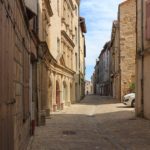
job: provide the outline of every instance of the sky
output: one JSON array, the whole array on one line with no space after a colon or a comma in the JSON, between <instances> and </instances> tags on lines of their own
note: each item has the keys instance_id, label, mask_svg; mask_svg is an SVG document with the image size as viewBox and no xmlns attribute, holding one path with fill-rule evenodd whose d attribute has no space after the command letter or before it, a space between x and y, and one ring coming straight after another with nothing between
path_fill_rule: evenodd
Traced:
<instances>
[{"instance_id":1,"label":"sky","mask_svg":"<svg viewBox=\"0 0 150 150\"><path fill-rule=\"evenodd\" d=\"M84 16L86 20L87 32L85 36L86 38L86 80L90 80L93 73L95 64L96 64L96 60L98 57L105 43L110 40L111 36L112 22L117 19L118 5L124 0L81 0L81 4L80 13L83 18Z\"/></svg>"}]
</instances>

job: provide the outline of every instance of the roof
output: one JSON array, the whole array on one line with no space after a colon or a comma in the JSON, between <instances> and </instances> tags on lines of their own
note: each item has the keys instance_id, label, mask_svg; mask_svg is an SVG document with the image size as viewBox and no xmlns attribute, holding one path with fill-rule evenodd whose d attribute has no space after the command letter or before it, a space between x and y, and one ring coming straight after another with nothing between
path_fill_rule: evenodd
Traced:
<instances>
[{"instance_id":1,"label":"roof","mask_svg":"<svg viewBox=\"0 0 150 150\"><path fill-rule=\"evenodd\" d=\"M80 16L80 21L79 19L80 23L81 29L83 33L87 33L86 23L85 22L85 18L81 17Z\"/></svg>"}]
</instances>

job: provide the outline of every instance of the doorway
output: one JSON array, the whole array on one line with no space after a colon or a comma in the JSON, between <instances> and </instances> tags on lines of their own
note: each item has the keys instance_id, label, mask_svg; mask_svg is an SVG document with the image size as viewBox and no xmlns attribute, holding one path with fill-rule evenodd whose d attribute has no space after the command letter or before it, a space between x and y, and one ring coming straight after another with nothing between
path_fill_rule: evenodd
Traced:
<instances>
[{"instance_id":1,"label":"doorway","mask_svg":"<svg viewBox=\"0 0 150 150\"><path fill-rule=\"evenodd\" d=\"M59 83L60 82L56 81L56 100L57 110L61 109L60 108L60 88Z\"/></svg>"}]
</instances>

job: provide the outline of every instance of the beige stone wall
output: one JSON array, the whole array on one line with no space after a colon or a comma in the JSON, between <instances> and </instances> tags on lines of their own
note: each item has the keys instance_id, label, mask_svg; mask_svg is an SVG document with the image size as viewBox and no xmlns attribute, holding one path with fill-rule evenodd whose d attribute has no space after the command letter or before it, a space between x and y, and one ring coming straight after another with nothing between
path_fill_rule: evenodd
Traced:
<instances>
[{"instance_id":1,"label":"beige stone wall","mask_svg":"<svg viewBox=\"0 0 150 150\"><path fill-rule=\"evenodd\" d=\"M80 62L80 99L82 99L84 97L85 93L85 38L84 34L81 29L80 27L79 31L80 37L80 51L79 55L81 56L79 56Z\"/></svg>"},{"instance_id":2,"label":"beige stone wall","mask_svg":"<svg viewBox=\"0 0 150 150\"><path fill-rule=\"evenodd\" d=\"M30 139L31 127L31 113L32 115L31 106L32 98L31 90L32 86L31 75L31 57L30 52L35 48L31 47L34 45L28 30L25 18L24 17L24 13L22 9L25 9L24 5L22 5L22 1L13 1L9 0L7 1L3 1L3 3L0 3L0 19L1 17L0 42L1 58L0 67L1 73L0 78L2 82L0 84L1 95L0 96L0 103L1 101L0 110L1 117L0 124L0 131L1 135L0 149L11 150L21 150L26 149L28 143Z\"/></svg>"},{"instance_id":3,"label":"beige stone wall","mask_svg":"<svg viewBox=\"0 0 150 150\"><path fill-rule=\"evenodd\" d=\"M85 42L85 38L80 28L80 74L81 72L84 76L85 70L85 56L84 51L85 47L84 49Z\"/></svg>"},{"instance_id":4,"label":"beige stone wall","mask_svg":"<svg viewBox=\"0 0 150 150\"><path fill-rule=\"evenodd\" d=\"M120 102L121 101L120 96L121 92L120 94L120 57L119 42L119 30L118 21L114 21L112 31L112 46L111 53L114 53L112 54L113 56L113 60L112 60L114 65L113 72L113 97L117 99L116 100Z\"/></svg>"},{"instance_id":5,"label":"beige stone wall","mask_svg":"<svg viewBox=\"0 0 150 150\"><path fill-rule=\"evenodd\" d=\"M115 93L116 97L116 99L119 101L121 101L121 92L120 94L121 90L120 87L121 87L120 82L120 57L119 44L118 46L119 40L119 32L118 23L117 25L115 35L115 74L116 72L115 77L115 83L116 87L115 91L116 95Z\"/></svg>"},{"instance_id":6,"label":"beige stone wall","mask_svg":"<svg viewBox=\"0 0 150 150\"><path fill-rule=\"evenodd\" d=\"M72 1L73 5L74 6L71 5L70 1L66 0L59 0L59 4L58 5L58 1L53 1L51 2L51 6L53 10L53 15L51 19L51 26L49 31L50 33L47 40L50 50L52 54L57 61L59 61L59 60L62 55L65 62L65 65L69 68L74 71L77 71L78 67L77 69L75 65L76 63L75 54L76 52L78 56L78 49L79 47L78 42L79 44L78 37L78 20L79 16L78 15L72 7L76 7L78 10L79 8L75 0ZM62 33L63 31L63 35Z\"/></svg>"},{"instance_id":7,"label":"beige stone wall","mask_svg":"<svg viewBox=\"0 0 150 150\"><path fill-rule=\"evenodd\" d=\"M135 64L136 46L136 27L135 29L136 21L136 1L134 0L128 0L119 5L119 18L120 40L120 59L121 77L121 96L122 96L127 93L128 93L130 83L134 82L135 78Z\"/></svg>"},{"instance_id":8,"label":"beige stone wall","mask_svg":"<svg viewBox=\"0 0 150 150\"><path fill-rule=\"evenodd\" d=\"M73 20L74 24L73 22L74 26L74 35L78 37L74 37L75 45L74 51L73 56L74 54L73 58L75 58L73 60L74 64L80 64L79 63L79 42L80 44L79 37L79 33L80 31L79 24L80 6L79 7L78 3L75 2L77 0L73 0L74 2L75 8L74 13L74 22ZM74 65L73 67L77 75L79 72L79 65L75 66L77 65ZM77 60L76 58L75 54L76 56L77 54ZM78 33L75 33L76 32Z\"/></svg>"},{"instance_id":9,"label":"beige stone wall","mask_svg":"<svg viewBox=\"0 0 150 150\"><path fill-rule=\"evenodd\" d=\"M48 87L47 94L44 94L45 100L47 95L48 96L47 100L49 101L42 104L42 107L41 109L50 109L51 111L55 111L58 109L63 109L64 106L68 106L76 101L78 95L75 95L75 93L79 93L79 80L75 80L77 79L75 75L76 74L78 74L79 70L79 16L78 11L79 13L79 7L76 1L77 0L59 0L51 1L51 7L53 12L53 16L51 17L47 17L47 13L45 12L45 8L44 1L39 0L39 10L40 15L39 22L41 25L39 29L39 34L40 40L45 41L47 43L49 51L52 56L49 58L48 54L45 58L45 63L47 67L48 77L48 79L43 80L44 84L44 85L48 85ZM57 105L58 93L59 95L60 102L61 107ZM45 15L47 19L45 25L43 22L45 18ZM49 81L49 84L46 84L45 81ZM77 84L77 88L75 88L76 83ZM43 105L50 105L48 106L43 106ZM49 62L50 61L48 59L53 60ZM58 89L58 85L59 87L59 92ZM46 34L44 34L45 32L46 30Z\"/></svg>"},{"instance_id":10,"label":"beige stone wall","mask_svg":"<svg viewBox=\"0 0 150 150\"><path fill-rule=\"evenodd\" d=\"M51 18L51 23L50 23L51 25L49 29L48 34L47 42L51 53L54 57L56 60L58 56L62 51L61 44L60 45L59 51L58 53L57 40L60 40L60 44L61 42L61 15L57 13L59 12L57 10L61 11L59 10L61 10L61 6L63 1L61 1L59 0L59 4L58 6L57 4L57 0L53 1L55 0L51 1L51 5L53 12L53 16ZM58 7L59 6L59 9Z\"/></svg>"},{"instance_id":11,"label":"beige stone wall","mask_svg":"<svg viewBox=\"0 0 150 150\"><path fill-rule=\"evenodd\" d=\"M146 6L146 0L138 0L137 3L138 9L137 32L137 48L136 71L137 76L136 81L137 86L136 91L136 113L137 115L141 115L149 119L150 119L150 103L149 98L150 80L150 68L149 70L150 62L150 52L149 54L150 46L150 41L146 40L145 36L146 34ZM142 49L142 23L141 21L143 17L143 47ZM143 12L141 10L142 10L141 3L142 1L143 3ZM143 89L142 86L141 79L143 78ZM143 90L143 103L142 100L142 88ZM141 51L143 55L143 61L142 58ZM143 73L142 72L142 67L143 69ZM143 14L143 16L142 17L142 12ZM142 65L143 63L143 67ZM142 73L143 75L142 77Z\"/></svg>"},{"instance_id":12,"label":"beige stone wall","mask_svg":"<svg viewBox=\"0 0 150 150\"><path fill-rule=\"evenodd\" d=\"M92 94L93 94L93 86L91 81L85 81L85 95Z\"/></svg>"}]
</instances>

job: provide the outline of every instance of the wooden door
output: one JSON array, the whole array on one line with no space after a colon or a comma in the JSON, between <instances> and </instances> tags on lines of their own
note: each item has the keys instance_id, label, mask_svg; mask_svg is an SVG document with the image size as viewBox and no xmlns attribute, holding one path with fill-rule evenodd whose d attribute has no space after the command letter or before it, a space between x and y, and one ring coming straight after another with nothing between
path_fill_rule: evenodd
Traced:
<instances>
[{"instance_id":1,"label":"wooden door","mask_svg":"<svg viewBox=\"0 0 150 150\"><path fill-rule=\"evenodd\" d=\"M6 1L0 1L0 150L14 150L14 138L13 134L14 130L13 123L13 109L15 102L15 100L13 96L14 95L13 90L14 89L13 84L13 61L14 63L13 56L13 39L14 41L13 32L13 27L10 18L8 17L8 13L6 10L6 6L8 6Z\"/></svg>"}]
</instances>

